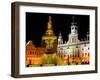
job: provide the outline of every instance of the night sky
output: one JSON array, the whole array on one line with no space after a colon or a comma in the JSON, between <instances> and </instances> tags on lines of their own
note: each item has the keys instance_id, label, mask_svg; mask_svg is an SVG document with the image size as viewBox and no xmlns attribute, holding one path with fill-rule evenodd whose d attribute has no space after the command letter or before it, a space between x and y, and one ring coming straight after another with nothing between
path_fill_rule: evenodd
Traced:
<instances>
[{"instance_id":1,"label":"night sky","mask_svg":"<svg viewBox=\"0 0 100 80\"><path fill-rule=\"evenodd\" d=\"M86 38L86 33L89 32L89 15L75 15L71 14L73 15L65 14L52 14L36 13L31 13L27 12L26 15L26 43L30 40L32 40L35 45L35 46L39 47L37 46L41 46L41 39L42 37L45 33L47 28L48 16L51 16L52 20L52 24L55 35L58 36L60 32L61 32L61 33L65 42L66 41L68 40L68 34L69 34L71 30L70 29L71 24L73 20L72 21L72 16L76 16L75 17L74 21L77 22L78 29L78 33L79 37L80 40Z\"/></svg>"}]
</instances>

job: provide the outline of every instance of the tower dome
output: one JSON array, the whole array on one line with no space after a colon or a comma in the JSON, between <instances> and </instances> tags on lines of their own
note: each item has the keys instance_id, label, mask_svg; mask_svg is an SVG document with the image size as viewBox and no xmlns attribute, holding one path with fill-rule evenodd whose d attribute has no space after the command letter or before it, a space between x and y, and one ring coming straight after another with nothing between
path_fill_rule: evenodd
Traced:
<instances>
[{"instance_id":1,"label":"tower dome","mask_svg":"<svg viewBox=\"0 0 100 80\"><path fill-rule=\"evenodd\" d=\"M61 33L59 33L58 40L58 45L61 44L63 44L63 39Z\"/></svg>"}]
</instances>

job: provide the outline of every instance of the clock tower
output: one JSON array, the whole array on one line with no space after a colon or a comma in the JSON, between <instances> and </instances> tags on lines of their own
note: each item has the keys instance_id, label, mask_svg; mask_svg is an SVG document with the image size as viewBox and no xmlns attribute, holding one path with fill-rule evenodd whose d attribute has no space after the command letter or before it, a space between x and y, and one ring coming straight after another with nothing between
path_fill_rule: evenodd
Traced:
<instances>
[{"instance_id":1,"label":"clock tower","mask_svg":"<svg viewBox=\"0 0 100 80\"><path fill-rule=\"evenodd\" d=\"M78 28L77 24L74 19L76 18L73 16L72 19L73 20L71 26L71 33L69 35L69 39L67 43L67 44L71 44L80 42L80 40L78 38Z\"/></svg>"}]
</instances>

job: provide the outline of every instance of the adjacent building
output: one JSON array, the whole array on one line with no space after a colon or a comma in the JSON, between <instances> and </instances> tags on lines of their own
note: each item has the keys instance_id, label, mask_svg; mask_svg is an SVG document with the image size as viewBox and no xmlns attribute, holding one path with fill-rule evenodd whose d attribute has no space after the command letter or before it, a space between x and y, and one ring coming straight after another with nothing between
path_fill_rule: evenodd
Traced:
<instances>
[{"instance_id":1,"label":"adjacent building","mask_svg":"<svg viewBox=\"0 0 100 80\"><path fill-rule=\"evenodd\" d=\"M35 46L31 40L27 42L29 43L26 44L26 66L33 65L31 64L38 65L42 64L42 56L45 50L44 48L40 47L35 47Z\"/></svg>"}]
</instances>

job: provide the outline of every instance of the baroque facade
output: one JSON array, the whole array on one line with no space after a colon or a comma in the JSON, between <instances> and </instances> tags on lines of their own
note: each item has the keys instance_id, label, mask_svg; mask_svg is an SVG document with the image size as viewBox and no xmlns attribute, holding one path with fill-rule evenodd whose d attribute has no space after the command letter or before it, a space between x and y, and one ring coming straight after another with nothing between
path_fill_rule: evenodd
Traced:
<instances>
[{"instance_id":1,"label":"baroque facade","mask_svg":"<svg viewBox=\"0 0 100 80\"><path fill-rule=\"evenodd\" d=\"M68 36L68 40L66 43L66 40L64 44L63 39L61 33L59 34L58 39L57 52L59 55L59 56L63 58L65 64L66 63L74 63L80 64L84 63L82 64L87 63L89 63L90 54L90 50L89 47L90 49L89 40L89 35L87 32L87 40L83 41L79 40L78 37L78 27L76 23L74 22L72 22L71 28L71 32Z\"/></svg>"}]
</instances>

